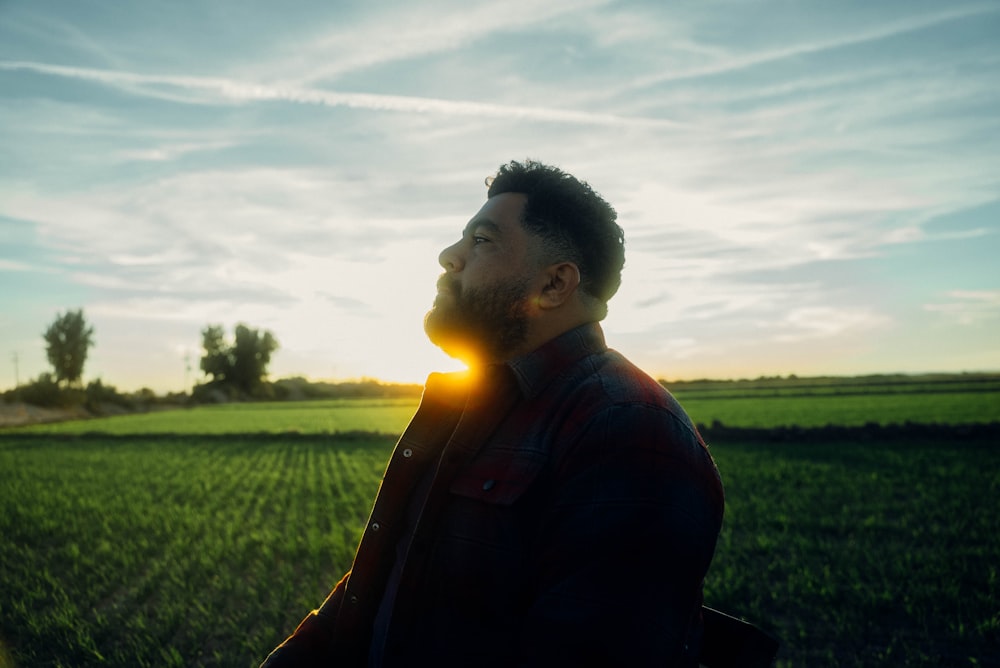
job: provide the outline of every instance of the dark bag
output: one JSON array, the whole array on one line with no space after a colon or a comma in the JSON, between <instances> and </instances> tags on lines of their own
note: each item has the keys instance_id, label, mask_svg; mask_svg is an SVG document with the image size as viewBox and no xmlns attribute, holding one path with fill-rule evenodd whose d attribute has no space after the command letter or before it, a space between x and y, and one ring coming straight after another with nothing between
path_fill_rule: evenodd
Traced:
<instances>
[{"instance_id":1,"label":"dark bag","mask_svg":"<svg viewBox=\"0 0 1000 668\"><path fill-rule=\"evenodd\" d=\"M699 663L706 668L769 668L774 662L780 643L776 638L749 623L711 608L702 607L703 631L701 651L698 658Z\"/></svg>"}]
</instances>

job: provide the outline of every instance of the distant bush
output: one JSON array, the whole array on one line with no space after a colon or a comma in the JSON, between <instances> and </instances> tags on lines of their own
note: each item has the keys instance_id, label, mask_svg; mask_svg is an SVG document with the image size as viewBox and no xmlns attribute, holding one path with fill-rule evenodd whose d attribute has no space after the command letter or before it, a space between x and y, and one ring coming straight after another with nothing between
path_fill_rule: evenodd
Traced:
<instances>
[{"instance_id":1,"label":"distant bush","mask_svg":"<svg viewBox=\"0 0 1000 668\"><path fill-rule=\"evenodd\" d=\"M22 403L45 408L55 408L68 409L81 407L94 414L103 414L111 412L131 411L144 408L163 401L147 388L131 395L121 393L113 386L104 384L100 379L92 381L85 387L79 387L60 385L52 373L43 373L37 378L3 393L3 400L8 403Z\"/></svg>"},{"instance_id":2,"label":"distant bush","mask_svg":"<svg viewBox=\"0 0 1000 668\"><path fill-rule=\"evenodd\" d=\"M45 372L39 375L39 377L4 393L4 397L7 402L20 402L47 408L69 408L82 405L85 400L85 392L79 388L60 387L53 374Z\"/></svg>"},{"instance_id":3,"label":"distant bush","mask_svg":"<svg viewBox=\"0 0 1000 668\"><path fill-rule=\"evenodd\" d=\"M203 404L224 403L238 399L236 393L231 386L226 386L220 383L208 382L207 383L195 385L192 389L191 399L193 403Z\"/></svg>"},{"instance_id":4,"label":"distant bush","mask_svg":"<svg viewBox=\"0 0 1000 668\"><path fill-rule=\"evenodd\" d=\"M118 392L114 386L104 384L98 379L89 383L86 388L84 406L93 413L101 414L107 412L109 408L114 407L131 411L135 406L131 398Z\"/></svg>"},{"instance_id":5,"label":"distant bush","mask_svg":"<svg viewBox=\"0 0 1000 668\"><path fill-rule=\"evenodd\" d=\"M191 401L199 404L224 403L234 401L259 401L280 399L284 398L277 393L272 383L266 382L257 383L248 391L240 386L222 381L213 380L202 384L196 385L192 388Z\"/></svg>"},{"instance_id":6,"label":"distant bush","mask_svg":"<svg viewBox=\"0 0 1000 668\"><path fill-rule=\"evenodd\" d=\"M224 403L236 401L291 401L354 398L418 398L422 391L422 385L386 383L372 379L365 379L335 383L322 381L314 382L302 377L293 377L270 382L262 382L249 394L230 384L212 381L195 386L192 391L191 402L201 404Z\"/></svg>"},{"instance_id":7,"label":"distant bush","mask_svg":"<svg viewBox=\"0 0 1000 668\"><path fill-rule=\"evenodd\" d=\"M301 377L293 377L275 381L273 385L277 399L299 400L304 399L372 398L402 398L419 397L424 387L419 384L407 384L385 383L372 379L363 379L356 381L347 381L335 383L322 381L313 382Z\"/></svg>"}]
</instances>

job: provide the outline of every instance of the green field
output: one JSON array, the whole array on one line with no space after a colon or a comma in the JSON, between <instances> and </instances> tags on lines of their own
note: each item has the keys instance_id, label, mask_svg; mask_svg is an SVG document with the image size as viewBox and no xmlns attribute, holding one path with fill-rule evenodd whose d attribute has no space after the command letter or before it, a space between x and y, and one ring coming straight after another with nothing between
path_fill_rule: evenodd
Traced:
<instances>
[{"instance_id":1,"label":"green field","mask_svg":"<svg viewBox=\"0 0 1000 668\"><path fill-rule=\"evenodd\" d=\"M413 401L344 401L218 406L43 426L92 433L85 435L0 431L0 667L6 648L15 666L253 666L321 599L349 564L394 438L359 432L399 432L412 411ZM769 442L766 437L711 441L727 490L726 521L706 587L706 604L747 617L782 638L779 666L1000 666L1000 542L994 502L1000 492L1000 446L996 429L936 436L880 439L860 430L858 437L814 442ZM790 408L807 397L718 396L716 409L699 406L697 395L683 400L697 421L753 426L768 414L771 426L791 424L789 415L812 415L792 422L823 425L846 413L845 396L812 397L811 414ZM928 413L919 396L956 395L965 409L928 422L980 423L998 420L996 392L875 393L851 424L878 422L895 400L902 423ZM729 401L756 403L740 414Z\"/></svg>"},{"instance_id":2,"label":"green field","mask_svg":"<svg viewBox=\"0 0 1000 668\"><path fill-rule=\"evenodd\" d=\"M985 386L977 390L912 384L903 388L849 392L840 386L818 390L806 387L793 394L788 389L716 387L712 389L679 388L675 393L696 423L707 425L717 422L732 426L769 428L790 425L815 427L828 425L859 426L870 423L885 425L910 422L926 424L969 424L1000 421L1000 384ZM113 435L275 433L331 434L361 431L397 435L403 430L418 403L418 399L337 399L295 402L267 402L205 406L18 427L5 432L63 434L104 433Z\"/></svg>"},{"instance_id":3,"label":"green field","mask_svg":"<svg viewBox=\"0 0 1000 668\"><path fill-rule=\"evenodd\" d=\"M0 561L3 565L0 602L0 632L20 666L250 666L295 625L293 620L317 605L350 560L393 440L389 439L245 438L125 438L41 439L25 436L0 439Z\"/></svg>"},{"instance_id":4,"label":"green field","mask_svg":"<svg viewBox=\"0 0 1000 668\"><path fill-rule=\"evenodd\" d=\"M7 432L66 434L100 433L115 435L171 434L189 434L193 435L279 433L325 434L359 432L375 432L396 435L402 432L418 403L418 399L338 399L313 401L240 403L192 407L81 420L33 425L8 429Z\"/></svg>"}]
</instances>

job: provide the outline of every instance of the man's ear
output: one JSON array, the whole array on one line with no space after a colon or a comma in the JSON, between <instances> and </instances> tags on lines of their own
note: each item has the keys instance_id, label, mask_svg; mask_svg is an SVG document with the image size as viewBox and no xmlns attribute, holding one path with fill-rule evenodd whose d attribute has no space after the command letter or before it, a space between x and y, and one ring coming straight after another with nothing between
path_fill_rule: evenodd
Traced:
<instances>
[{"instance_id":1,"label":"man's ear","mask_svg":"<svg viewBox=\"0 0 1000 668\"><path fill-rule=\"evenodd\" d=\"M580 284L580 273L576 264L569 262L562 262L548 266L543 272L545 281L540 294L538 304L541 309L549 309L558 307L565 303L574 293Z\"/></svg>"}]
</instances>

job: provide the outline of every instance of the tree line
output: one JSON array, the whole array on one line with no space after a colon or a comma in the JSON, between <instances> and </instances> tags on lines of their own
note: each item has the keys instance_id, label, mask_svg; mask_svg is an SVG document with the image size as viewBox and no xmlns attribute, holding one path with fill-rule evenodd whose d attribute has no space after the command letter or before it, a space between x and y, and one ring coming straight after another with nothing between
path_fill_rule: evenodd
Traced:
<instances>
[{"instance_id":1,"label":"tree line","mask_svg":"<svg viewBox=\"0 0 1000 668\"><path fill-rule=\"evenodd\" d=\"M241 323L235 327L233 340L229 342L221 325L209 325L202 332L202 345L204 352L200 364L201 370L212 378L207 383L194 387L193 394L207 399L219 393L222 398L269 398L274 394L268 392L265 380L271 356L278 348L278 342L270 331L255 330Z\"/></svg>"},{"instance_id":2,"label":"tree line","mask_svg":"<svg viewBox=\"0 0 1000 668\"><path fill-rule=\"evenodd\" d=\"M52 372L44 372L37 378L4 393L4 399L44 406L68 407L78 405L93 409L109 404L117 404L127 408L136 399L148 401L156 397L151 390L143 389L133 395L124 395L98 379L84 386L82 378L89 352L96 342L94 328L87 321L82 308L58 314L42 334L47 358L52 368ZM203 352L199 366L208 380L193 387L190 398L195 401L214 401L262 398L274 398L275 393L267 381L268 367L272 356L279 347L278 341L270 331L254 329L240 322L234 329L233 338L228 338L222 325L208 325L201 331Z\"/></svg>"}]
</instances>

